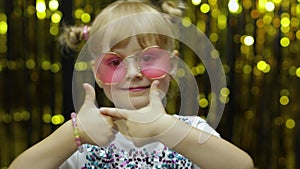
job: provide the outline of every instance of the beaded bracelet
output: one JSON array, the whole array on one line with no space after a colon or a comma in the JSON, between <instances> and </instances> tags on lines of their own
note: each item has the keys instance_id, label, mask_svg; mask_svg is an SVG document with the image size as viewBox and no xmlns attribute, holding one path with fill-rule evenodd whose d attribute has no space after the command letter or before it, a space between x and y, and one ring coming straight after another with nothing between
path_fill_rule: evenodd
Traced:
<instances>
[{"instance_id":1,"label":"beaded bracelet","mask_svg":"<svg viewBox=\"0 0 300 169\"><path fill-rule=\"evenodd\" d=\"M73 132L75 139L76 146L77 146L80 153L84 152L83 151L83 149L82 144L80 139L80 135L77 123L77 117L76 113L72 112L71 114L72 124L74 130Z\"/></svg>"}]
</instances>

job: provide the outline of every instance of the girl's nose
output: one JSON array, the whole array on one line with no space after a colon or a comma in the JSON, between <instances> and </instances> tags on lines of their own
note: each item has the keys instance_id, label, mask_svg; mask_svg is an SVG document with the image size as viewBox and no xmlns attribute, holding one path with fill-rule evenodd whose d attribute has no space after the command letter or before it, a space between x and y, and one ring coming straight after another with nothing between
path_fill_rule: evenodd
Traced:
<instances>
[{"instance_id":1,"label":"girl's nose","mask_svg":"<svg viewBox=\"0 0 300 169\"><path fill-rule=\"evenodd\" d=\"M134 58L127 58L126 61L126 79L138 79L142 78L142 73L141 73L139 65L136 59Z\"/></svg>"}]
</instances>

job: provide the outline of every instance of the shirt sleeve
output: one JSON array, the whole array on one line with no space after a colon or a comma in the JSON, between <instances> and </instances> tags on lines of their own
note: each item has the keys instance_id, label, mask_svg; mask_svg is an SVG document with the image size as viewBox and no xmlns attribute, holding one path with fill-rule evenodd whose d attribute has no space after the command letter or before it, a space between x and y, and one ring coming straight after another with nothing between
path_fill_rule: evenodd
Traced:
<instances>
[{"instance_id":1,"label":"shirt sleeve","mask_svg":"<svg viewBox=\"0 0 300 169\"><path fill-rule=\"evenodd\" d=\"M217 137L220 137L220 134L208 124L205 120L198 116L185 116L173 115L177 118L182 121L187 123L188 124L189 124L194 127L206 132ZM195 164L193 164L193 169L201 169L200 167Z\"/></svg>"},{"instance_id":2,"label":"shirt sleeve","mask_svg":"<svg viewBox=\"0 0 300 169\"><path fill-rule=\"evenodd\" d=\"M213 128L202 118L198 116L184 116L174 115L174 117L175 117L182 121L187 123L188 124L189 124L194 127L206 132L215 136L220 137L220 134Z\"/></svg>"}]
</instances>

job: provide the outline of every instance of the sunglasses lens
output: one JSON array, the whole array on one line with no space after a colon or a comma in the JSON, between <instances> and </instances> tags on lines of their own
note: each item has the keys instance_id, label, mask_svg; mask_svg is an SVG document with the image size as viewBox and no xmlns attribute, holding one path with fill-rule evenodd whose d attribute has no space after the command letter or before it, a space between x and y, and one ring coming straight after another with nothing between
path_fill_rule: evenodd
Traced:
<instances>
[{"instance_id":1,"label":"sunglasses lens","mask_svg":"<svg viewBox=\"0 0 300 169\"><path fill-rule=\"evenodd\" d=\"M165 77L163 76L171 70L171 66L170 55L168 51L155 47L147 49L141 54L140 58L140 62L141 72L147 77L151 79L158 79L163 77Z\"/></svg>"},{"instance_id":2,"label":"sunglasses lens","mask_svg":"<svg viewBox=\"0 0 300 169\"><path fill-rule=\"evenodd\" d=\"M125 67L125 63L124 63L122 58L116 54L112 53L107 53L109 54L106 54L102 57L99 58L96 64L96 76L104 83L116 83L122 80L122 79L125 75L126 71Z\"/></svg>"}]
</instances>

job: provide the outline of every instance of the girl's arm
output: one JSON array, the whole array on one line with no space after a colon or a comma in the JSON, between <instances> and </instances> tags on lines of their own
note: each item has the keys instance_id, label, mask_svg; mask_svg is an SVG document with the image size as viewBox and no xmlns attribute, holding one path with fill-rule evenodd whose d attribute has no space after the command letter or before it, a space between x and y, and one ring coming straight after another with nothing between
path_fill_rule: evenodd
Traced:
<instances>
[{"instance_id":1,"label":"girl's arm","mask_svg":"<svg viewBox=\"0 0 300 169\"><path fill-rule=\"evenodd\" d=\"M33 169L50 168L57 168L74 153L77 149L76 145L74 141L73 130L72 126L71 121L68 121L60 127L54 132L46 138L40 142L30 148L17 157L12 163L9 167L9 169L20 169L29 168Z\"/></svg>"},{"instance_id":2,"label":"girl's arm","mask_svg":"<svg viewBox=\"0 0 300 169\"><path fill-rule=\"evenodd\" d=\"M30 148L24 152L18 157L13 161L9 169L25 169L23 168L40 169L57 168L65 161L76 151L77 147L74 138L72 122L71 119L64 124L60 127L53 133L43 140ZM107 145L114 139L116 130L114 127L115 125L110 117L104 116L100 114L98 109L95 104L95 92L93 87L87 83L83 85L86 93L84 102L77 116L77 120L81 141L83 143L93 144L101 146Z\"/></svg>"},{"instance_id":3,"label":"girl's arm","mask_svg":"<svg viewBox=\"0 0 300 169\"><path fill-rule=\"evenodd\" d=\"M131 110L111 108L100 108L101 113L112 117L116 120L121 119L125 119L125 126L120 126L128 130L127 131L129 136L136 146L142 146L151 142L158 141L171 148L184 156L203 169L250 169L254 168L252 160L249 155L237 147L223 139L212 135L211 133L207 133L199 129L195 128L171 115L166 114L160 98L161 97L158 86L158 81L154 81L151 86L149 98L150 102L148 106L137 110Z\"/></svg>"},{"instance_id":4,"label":"girl's arm","mask_svg":"<svg viewBox=\"0 0 300 169\"><path fill-rule=\"evenodd\" d=\"M159 141L168 146L174 146L172 149L189 159L200 167L204 169L220 169L218 168L227 169L253 169L254 167L253 162L250 156L239 148L223 139L207 133L199 129L192 127L188 124L179 120L173 116L167 115L161 125L165 125L165 128L167 128L171 125L176 124L175 128L177 132L174 132L172 128L166 129L168 130L164 134L160 134L158 140ZM176 135L174 142L174 136L172 139L172 133ZM173 144L177 143L176 145Z\"/></svg>"}]
</instances>

